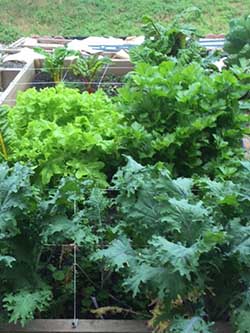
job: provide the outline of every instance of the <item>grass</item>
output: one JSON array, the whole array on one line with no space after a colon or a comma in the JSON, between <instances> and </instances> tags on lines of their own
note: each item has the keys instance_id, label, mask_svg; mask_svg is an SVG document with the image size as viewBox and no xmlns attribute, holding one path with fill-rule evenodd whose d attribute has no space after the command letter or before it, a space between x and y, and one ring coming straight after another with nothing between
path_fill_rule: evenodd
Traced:
<instances>
[{"instance_id":1,"label":"grass","mask_svg":"<svg viewBox=\"0 0 250 333\"><path fill-rule=\"evenodd\" d=\"M249 4L249 0L180 0L176 1L168 0L34 0L0 0L0 42L8 43L24 35L40 34L41 35L87 36L92 35L110 35L117 36L136 35L140 34L141 18L144 15L148 15L163 22L168 20L188 7L195 6L200 9L201 15L192 22L198 29L201 34L212 33L223 33L227 32L229 20L234 17L250 13Z\"/></svg>"}]
</instances>

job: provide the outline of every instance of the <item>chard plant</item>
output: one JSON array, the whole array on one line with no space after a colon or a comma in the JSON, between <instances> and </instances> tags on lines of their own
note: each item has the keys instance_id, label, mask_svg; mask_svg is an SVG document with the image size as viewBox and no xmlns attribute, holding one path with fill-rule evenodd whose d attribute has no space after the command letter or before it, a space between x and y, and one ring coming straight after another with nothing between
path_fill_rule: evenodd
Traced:
<instances>
[{"instance_id":1,"label":"chard plant","mask_svg":"<svg viewBox=\"0 0 250 333\"><path fill-rule=\"evenodd\" d=\"M73 73L77 76L81 77L86 84L86 88L89 93L90 93L94 92L93 83L98 77L98 75L105 65L111 64L111 60L107 57L101 57L97 55L90 55L86 57L79 57L76 61L71 67Z\"/></svg>"},{"instance_id":2,"label":"chard plant","mask_svg":"<svg viewBox=\"0 0 250 333\"><path fill-rule=\"evenodd\" d=\"M200 47L197 42L197 35L195 29L181 21L181 17L177 17L165 26L155 21L149 17L145 16L143 20L144 25L142 30L145 36L145 40L143 44L131 49L130 54L131 60L135 63L142 62L149 63L153 65L157 65L172 58L181 58L178 60L186 63L201 59L201 55L205 50Z\"/></svg>"},{"instance_id":3,"label":"chard plant","mask_svg":"<svg viewBox=\"0 0 250 333\"><path fill-rule=\"evenodd\" d=\"M47 73L51 75L52 80L57 84L61 82L63 78L63 75L65 71L65 61L66 57L73 56L79 56L79 52L67 49L66 47L59 47L54 49L52 53L50 53L41 48L35 48L34 50L39 53L45 57L42 70Z\"/></svg>"}]
</instances>

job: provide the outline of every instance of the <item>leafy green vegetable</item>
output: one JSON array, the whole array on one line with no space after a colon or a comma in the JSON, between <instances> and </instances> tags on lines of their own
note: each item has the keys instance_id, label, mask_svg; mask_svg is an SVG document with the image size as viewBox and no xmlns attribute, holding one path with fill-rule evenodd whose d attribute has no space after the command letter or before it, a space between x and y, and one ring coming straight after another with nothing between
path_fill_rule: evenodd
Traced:
<instances>
[{"instance_id":1,"label":"leafy green vegetable","mask_svg":"<svg viewBox=\"0 0 250 333\"><path fill-rule=\"evenodd\" d=\"M71 56L79 56L79 52L78 52L62 47L55 48L53 52L51 53L48 52L41 48L38 47L34 49L34 50L39 53L45 57L43 67L43 71L49 73L51 76L53 81L57 84L62 81L63 77L63 73L65 72L65 61L66 57Z\"/></svg>"},{"instance_id":2,"label":"leafy green vegetable","mask_svg":"<svg viewBox=\"0 0 250 333\"><path fill-rule=\"evenodd\" d=\"M198 7L193 7L184 11L165 26L164 26L158 22L154 22L150 17L145 16L143 19L144 24L143 29L143 33L145 37L144 43L130 50L130 57L133 63L145 63L153 65L158 65L165 61L173 60L183 65L195 62L199 63L210 72L218 70L214 63L221 58L221 51L218 50L214 51L209 51L204 48L202 48L198 42L198 35L195 29L191 26L185 23L187 21L191 21L193 17L201 15Z\"/></svg>"},{"instance_id":3,"label":"leafy green vegetable","mask_svg":"<svg viewBox=\"0 0 250 333\"><path fill-rule=\"evenodd\" d=\"M10 267L12 267L12 263L15 262L15 258L14 258L10 256L4 256L0 255L0 264L2 263L7 266Z\"/></svg>"},{"instance_id":4,"label":"leafy green vegetable","mask_svg":"<svg viewBox=\"0 0 250 333\"><path fill-rule=\"evenodd\" d=\"M76 61L71 67L71 69L75 75L79 76L83 79L86 84L86 90L90 93L94 92L92 85L97 78L97 76L101 70L104 66L111 63L111 60L107 57L101 57L97 55L90 55L86 57L79 57Z\"/></svg>"},{"instance_id":5,"label":"leafy green vegetable","mask_svg":"<svg viewBox=\"0 0 250 333\"><path fill-rule=\"evenodd\" d=\"M8 116L11 135L9 146L11 151L10 158L16 160L32 162L37 168L36 173L43 184L48 184L53 178L59 178L63 176L72 175L79 179L90 178L102 186L106 186L106 177L103 171L106 163L110 165L110 159L113 155L115 165L115 155L119 148L118 128L121 117L114 108L110 100L100 91L95 94L90 95L86 93L81 94L77 91L63 86L49 89L45 89L39 92L34 89L29 90L19 95L16 106L9 111Z\"/></svg>"},{"instance_id":6,"label":"leafy green vegetable","mask_svg":"<svg viewBox=\"0 0 250 333\"><path fill-rule=\"evenodd\" d=\"M12 173L11 174L7 164L0 164L0 181L1 185L0 196L0 240L6 238L14 236L18 234L18 217L24 209L27 209L28 205L28 200L30 200L32 193L28 187L29 182L29 178L32 172L26 167L19 164L14 165Z\"/></svg>"},{"instance_id":7,"label":"leafy green vegetable","mask_svg":"<svg viewBox=\"0 0 250 333\"><path fill-rule=\"evenodd\" d=\"M138 64L131 76L130 80L120 91L119 107L126 117L129 128L125 130L124 139L127 155L128 153L139 161L152 162L166 162L177 176L191 176L196 173L212 176L217 175L227 177L236 172L238 164L237 160L244 155L241 143L244 133L248 132L247 125L248 116L241 110L239 99L245 90L235 76L229 71L207 75L206 70L196 63L185 66L178 65L173 61L162 62L158 67L143 63Z\"/></svg>"},{"instance_id":8,"label":"leafy green vegetable","mask_svg":"<svg viewBox=\"0 0 250 333\"><path fill-rule=\"evenodd\" d=\"M123 267L124 267L124 265L134 261L134 254L135 254L132 248L131 249L130 241L125 237L121 237L121 238L114 241L108 249L103 250L94 257L95 259L99 259L103 257L107 257L112 263L115 266L119 269Z\"/></svg>"},{"instance_id":9,"label":"leafy green vegetable","mask_svg":"<svg viewBox=\"0 0 250 333\"><path fill-rule=\"evenodd\" d=\"M229 55L228 63L232 64L239 64L240 59L244 58L246 59L250 59L250 15L239 18L235 18L230 21L229 32L226 37L226 41L224 47L224 49Z\"/></svg>"},{"instance_id":10,"label":"leafy green vegetable","mask_svg":"<svg viewBox=\"0 0 250 333\"><path fill-rule=\"evenodd\" d=\"M118 218L117 235L108 248L98 251L93 259L106 261L107 267L120 272L124 277L124 287L133 293L134 297L149 295L162 306L154 314L154 322L160 331L161 324L171 332L210 332L210 324L206 321L222 320L223 316L230 316L237 328L246 327L249 308L241 293L249 291L249 234L249 221L248 217L249 205L249 162L244 162L238 174L230 181L217 181L206 178L192 180L185 178L173 179L168 171L160 164L144 167L128 157L128 165L118 171L114 178L115 190L119 192L115 200L119 214ZM244 318L240 324L242 314Z\"/></svg>"},{"instance_id":11,"label":"leafy green vegetable","mask_svg":"<svg viewBox=\"0 0 250 333\"><path fill-rule=\"evenodd\" d=\"M7 148L9 136L7 116L8 111L6 107L0 107L0 159L7 160L8 158L8 153Z\"/></svg>"},{"instance_id":12,"label":"leafy green vegetable","mask_svg":"<svg viewBox=\"0 0 250 333\"><path fill-rule=\"evenodd\" d=\"M46 317L63 317L72 313L74 255L77 255L77 290L82 298L82 316L92 316L92 303L101 305L95 312L106 317L109 309L132 318L145 318L152 312L152 322L155 332L195 332L210 333L213 320L230 320L237 331L248 332L250 307L249 295L250 229L249 217L250 203L250 161L240 161L244 153L241 144L243 136L249 133L248 118L249 63L247 59L241 59L227 70L218 73L211 64L217 55L209 55L197 46L193 30L183 26L180 18L166 27L145 18L146 43L132 51L136 66L119 96L111 100L101 91L91 94L79 92L61 85L38 92L34 88L18 95L16 107L0 109L1 158L9 161L0 165L0 316L15 322L20 321L22 325L44 312ZM56 80L61 76L67 48L45 57L45 64ZM78 60L78 70L87 80L92 80L102 66L97 57ZM120 169L121 153L127 154L128 164Z\"/></svg>"},{"instance_id":13,"label":"leafy green vegetable","mask_svg":"<svg viewBox=\"0 0 250 333\"><path fill-rule=\"evenodd\" d=\"M45 311L45 316L57 317L72 313L73 283L72 279L73 251L77 249L77 285L86 295L84 313L89 316L92 304L91 297L96 297L104 304L122 305L129 297L123 292L121 297L120 283L118 279L114 284L115 277L104 270L104 266L90 260L90 258L98 248L103 248L106 242L113 237L112 201L107 198L103 189L94 187L93 181L80 181L73 177L62 178L55 187L37 187L31 184L33 180L33 170L24 165L16 164L11 168L5 163L0 165L0 267L1 271L0 298L0 305L1 319L20 322L23 326L29 319L36 318L39 312ZM135 302L137 308L144 307L145 301Z\"/></svg>"},{"instance_id":14,"label":"leafy green vegetable","mask_svg":"<svg viewBox=\"0 0 250 333\"><path fill-rule=\"evenodd\" d=\"M16 164L11 168L5 163L0 165L0 255L1 277L1 284L0 289L5 308L11 315L11 321L15 322L19 321L23 324L28 320L33 318L35 309L40 311L46 307L51 296L51 292L47 289L42 291L33 291L40 289L41 281L37 274L37 259L39 258L40 246L37 236L37 227L33 213L36 209L37 192L30 184L30 178L33 172L28 167ZM22 288L30 288L30 290L25 290ZM33 244L31 247L31 239Z\"/></svg>"},{"instance_id":15,"label":"leafy green vegetable","mask_svg":"<svg viewBox=\"0 0 250 333\"><path fill-rule=\"evenodd\" d=\"M187 333L196 333L194 332L201 333L210 333L212 332L209 327L211 326L206 323L202 318L197 316L190 319L176 318L171 325L169 332L172 333L176 333L180 332Z\"/></svg>"},{"instance_id":16,"label":"leafy green vegetable","mask_svg":"<svg viewBox=\"0 0 250 333\"><path fill-rule=\"evenodd\" d=\"M153 65L157 65L164 61L168 60L172 57L181 57L183 61L191 62L195 57L200 58L200 53L202 52L202 48L196 42L196 36L195 31L192 27L185 25L181 22L179 17L169 23L166 27L157 22L155 22L149 17L145 16L143 19L144 24L143 33L145 36L145 40L143 44L134 48L130 51L130 55L132 62L145 62Z\"/></svg>"},{"instance_id":17,"label":"leafy green vegetable","mask_svg":"<svg viewBox=\"0 0 250 333\"><path fill-rule=\"evenodd\" d=\"M15 323L20 322L22 326L29 320L34 319L34 315L35 311L43 311L49 304L52 295L50 291L45 289L46 290L40 290L35 292L31 292L23 290L16 294L11 294L7 295L4 299L4 306L7 310L11 314L10 321Z\"/></svg>"}]
</instances>

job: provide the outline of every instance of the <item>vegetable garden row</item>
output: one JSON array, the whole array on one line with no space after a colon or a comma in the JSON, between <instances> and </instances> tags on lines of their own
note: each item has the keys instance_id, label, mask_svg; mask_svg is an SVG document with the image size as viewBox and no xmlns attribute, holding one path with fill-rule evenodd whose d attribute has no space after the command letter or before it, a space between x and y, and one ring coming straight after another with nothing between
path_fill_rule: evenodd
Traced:
<instances>
[{"instance_id":1,"label":"vegetable garden row","mask_svg":"<svg viewBox=\"0 0 250 333\"><path fill-rule=\"evenodd\" d=\"M235 332L250 332L250 224L249 220L250 200L250 165L241 141L249 134L250 42L250 16L231 21L224 50L210 52L198 45L195 30L185 24L180 16L165 27L145 17L145 40L143 44L132 49L129 53L135 69L120 80L122 87L111 91L92 84L101 78L106 60L93 56L86 59L75 53L77 59L71 70L81 84L78 89L67 83L62 83L67 49L57 49L51 54L45 54L44 68L53 87L35 87L19 94L14 107L1 106L0 116L0 322L26 323L35 318L72 318L74 311L78 319L145 319L154 332L213 333L213 323L219 321L230 322ZM221 71L213 64L223 57L227 58Z\"/></svg>"}]
</instances>

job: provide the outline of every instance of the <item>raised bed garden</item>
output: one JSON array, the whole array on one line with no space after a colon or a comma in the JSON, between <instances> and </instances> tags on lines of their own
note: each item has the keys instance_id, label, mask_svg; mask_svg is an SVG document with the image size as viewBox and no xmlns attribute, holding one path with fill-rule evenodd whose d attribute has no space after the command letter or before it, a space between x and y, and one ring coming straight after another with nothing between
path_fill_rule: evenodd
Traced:
<instances>
[{"instance_id":1,"label":"raised bed garden","mask_svg":"<svg viewBox=\"0 0 250 333\"><path fill-rule=\"evenodd\" d=\"M165 27L145 18L145 42L131 51L131 58L134 68L119 90L107 93L100 88L103 83L114 83L110 75L126 74L131 67L103 63L95 70L100 59L93 56L86 58L65 48L57 49L50 53L39 51L46 58L42 61L32 61L23 67L13 81L25 91L15 96L17 89L5 101L14 101L13 106L0 108L0 322L0 332L42 332L157 333L196 333L233 332L248 333L250 308L249 286L250 230L249 218L250 162L245 159L242 138L249 133L249 99L250 65L248 58L241 59L232 46L239 29L230 31L226 44L227 59L221 72L213 63L223 55L219 52L211 53L197 45L193 30L183 29L182 22L174 22ZM71 84L88 85L86 90L68 88ZM244 18L233 25L245 27L249 18ZM67 57L73 54L74 62Z\"/></svg>"},{"instance_id":2,"label":"raised bed garden","mask_svg":"<svg viewBox=\"0 0 250 333\"><path fill-rule=\"evenodd\" d=\"M50 74L43 71L43 61L35 61L31 60L28 64L22 65L11 62L11 65L6 65L0 69L1 76L0 87L1 93L0 100L0 104L14 105L18 91L23 91L29 88L35 88L38 90L48 87L54 87L55 84ZM64 67L65 67L62 78L62 81L66 86L79 89L81 91L86 91L90 86L92 91L96 91L98 88L102 88L109 96L113 96L117 94L117 89L121 87L124 81L125 76L133 67L130 62L122 60L113 60L106 69L100 71L93 81L88 82L83 78L73 74L70 69L70 62L66 61Z\"/></svg>"},{"instance_id":3,"label":"raised bed garden","mask_svg":"<svg viewBox=\"0 0 250 333\"><path fill-rule=\"evenodd\" d=\"M117 94L117 89L121 87L123 84L125 76L132 70L133 66L130 61L118 60L116 59L106 66L103 66L100 70L97 75L90 80L80 76L73 73L70 66L73 64L65 60L63 73L62 77L62 81L67 87L76 88L81 92L89 90L93 92L97 90L98 88L102 88L109 96L113 96ZM30 86L31 88L34 87L39 90L48 87L54 87L55 84L51 75L43 71L43 61L35 61L35 66L34 71L32 75Z\"/></svg>"}]
</instances>

